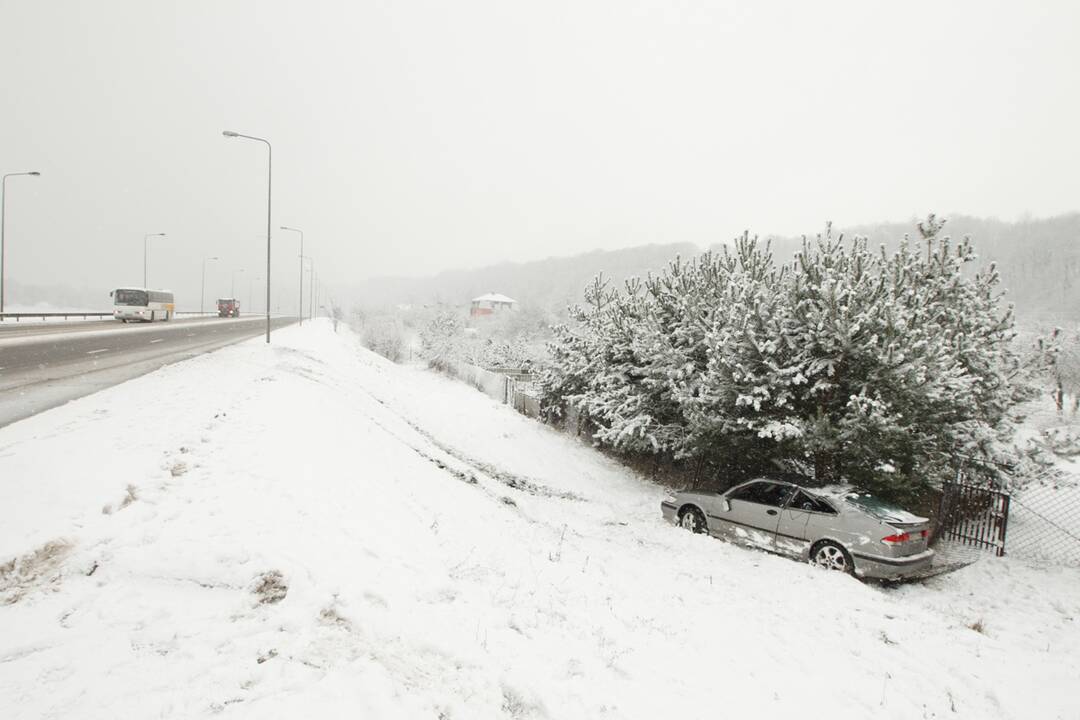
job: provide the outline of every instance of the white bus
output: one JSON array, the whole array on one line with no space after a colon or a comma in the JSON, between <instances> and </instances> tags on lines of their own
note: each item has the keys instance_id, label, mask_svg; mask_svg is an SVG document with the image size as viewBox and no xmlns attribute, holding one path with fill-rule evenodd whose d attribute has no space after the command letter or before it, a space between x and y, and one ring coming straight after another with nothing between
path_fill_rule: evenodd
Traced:
<instances>
[{"instance_id":1,"label":"white bus","mask_svg":"<svg viewBox=\"0 0 1080 720\"><path fill-rule=\"evenodd\" d=\"M156 320L167 321L171 319L175 313L174 297L172 292L139 288L120 288L109 293L114 302L114 317L126 323L130 321L151 322Z\"/></svg>"}]
</instances>

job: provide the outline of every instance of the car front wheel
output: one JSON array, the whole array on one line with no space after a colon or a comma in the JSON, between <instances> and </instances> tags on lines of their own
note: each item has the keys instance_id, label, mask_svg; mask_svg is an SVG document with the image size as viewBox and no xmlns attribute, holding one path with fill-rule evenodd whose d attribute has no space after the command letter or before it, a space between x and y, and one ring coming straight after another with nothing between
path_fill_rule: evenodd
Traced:
<instances>
[{"instance_id":1,"label":"car front wheel","mask_svg":"<svg viewBox=\"0 0 1080 720\"><path fill-rule=\"evenodd\" d=\"M691 507L685 509L680 515L680 526L694 533L704 533L707 529L706 522L704 516L698 508Z\"/></svg>"},{"instance_id":2,"label":"car front wheel","mask_svg":"<svg viewBox=\"0 0 1080 720\"><path fill-rule=\"evenodd\" d=\"M813 565L827 569L852 574L854 569L851 557L843 547L833 541L823 541L814 546L811 552L810 560Z\"/></svg>"}]
</instances>

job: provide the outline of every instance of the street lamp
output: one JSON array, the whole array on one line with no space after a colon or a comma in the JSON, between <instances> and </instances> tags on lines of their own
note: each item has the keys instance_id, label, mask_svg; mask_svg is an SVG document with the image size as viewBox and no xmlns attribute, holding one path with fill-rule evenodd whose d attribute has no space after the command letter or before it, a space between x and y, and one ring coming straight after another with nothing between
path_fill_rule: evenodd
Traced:
<instances>
[{"instance_id":1,"label":"street lamp","mask_svg":"<svg viewBox=\"0 0 1080 720\"><path fill-rule=\"evenodd\" d=\"M242 273L246 271L243 269L237 269L232 272L230 295L230 298L236 300L235 289L235 277L237 273Z\"/></svg>"},{"instance_id":2,"label":"street lamp","mask_svg":"<svg viewBox=\"0 0 1080 720\"><path fill-rule=\"evenodd\" d=\"M298 310L299 323L302 327L303 315L303 246L304 234L301 229L285 226L281 226L280 229L288 231L298 232L300 236L300 247L299 296L299 312Z\"/></svg>"},{"instance_id":3,"label":"street lamp","mask_svg":"<svg viewBox=\"0 0 1080 720\"><path fill-rule=\"evenodd\" d=\"M310 256L301 255L301 264L305 259L310 263L309 272L310 272L309 283L309 320L314 318L314 304L315 300L314 291L315 276L314 269L314 259Z\"/></svg>"},{"instance_id":4,"label":"street lamp","mask_svg":"<svg viewBox=\"0 0 1080 720\"><path fill-rule=\"evenodd\" d=\"M148 239L151 237L162 237L166 235L165 233L150 233L145 235L144 236L144 274L143 285L144 289L148 289L147 259L148 245Z\"/></svg>"},{"instance_id":5,"label":"street lamp","mask_svg":"<svg viewBox=\"0 0 1080 720\"><path fill-rule=\"evenodd\" d=\"M272 197L272 147L270 142L263 138L241 134L226 129L222 134L227 138L242 138L264 143L268 149L268 196L267 219L267 268L266 273L267 277L266 286L267 299L266 308L266 342L270 343L270 299L271 285L270 281L271 269L271 219Z\"/></svg>"},{"instance_id":6,"label":"street lamp","mask_svg":"<svg viewBox=\"0 0 1080 720\"><path fill-rule=\"evenodd\" d=\"M217 261L219 258L215 256L213 257L204 257L202 263L202 275L200 297L200 315L204 314L205 284L205 276L206 264L208 260Z\"/></svg>"},{"instance_id":7,"label":"street lamp","mask_svg":"<svg viewBox=\"0 0 1080 720\"><path fill-rule=\"evenodd\" d=\"M5 295L4 276L4 255L5 251L4 238L4 232L6 209L6 182L8 177L17 176L40 176L39 171L28 171L26 172L20 172L4 174L0 183L0 314L4 313L4 299Z\"/></svg>"},{"instance_id":8,"label":"street lamp","mask_svg":"<svg viewBox=\"0 0 1080 720\"><path fill-rule=\"evenodd\" d=\"M254 311L254 307L252 299L254 282L261 280L261 276L255 276L249 279L249 289L248 302Z\"/></svg>"}]
</instances>

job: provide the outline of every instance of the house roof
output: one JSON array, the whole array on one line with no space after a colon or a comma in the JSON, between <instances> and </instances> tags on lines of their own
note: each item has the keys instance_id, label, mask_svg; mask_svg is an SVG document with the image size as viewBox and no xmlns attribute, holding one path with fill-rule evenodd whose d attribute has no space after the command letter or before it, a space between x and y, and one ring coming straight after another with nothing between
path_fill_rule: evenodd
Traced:
<instances>
[{"instance_id":1,"label":"house roof","mask_svg":"<svg viewBox=\"0 0 1080 720\"><path fill-rule=\"evenodd\" d=\"M472 302L510 303L514 304L518 301L504 295L496 293L490 293L473 298Z\"/></svg>"}]
</instances>

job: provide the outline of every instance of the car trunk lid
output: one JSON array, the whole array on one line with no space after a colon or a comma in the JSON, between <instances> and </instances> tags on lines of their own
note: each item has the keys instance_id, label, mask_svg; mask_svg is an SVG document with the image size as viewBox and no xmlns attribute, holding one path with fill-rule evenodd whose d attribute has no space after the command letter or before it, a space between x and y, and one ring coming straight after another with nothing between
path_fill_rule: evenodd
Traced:
<instances>
[{"instance_id":1,"label":"car trunk lid","mask_svg":"<svg viewBox=\"0 0 1080 720\"><path fill-rule=\"evenodd\" d=\"M889 534L882 538L882 542L893 549L893 554L897 556L905 556L917 554L925 551L928 547L929 533L929 521L925 518L912 517L913 522L899 522L891 520L885 522L884 527L893 530Z\"/></svg>"}]
</instances>

